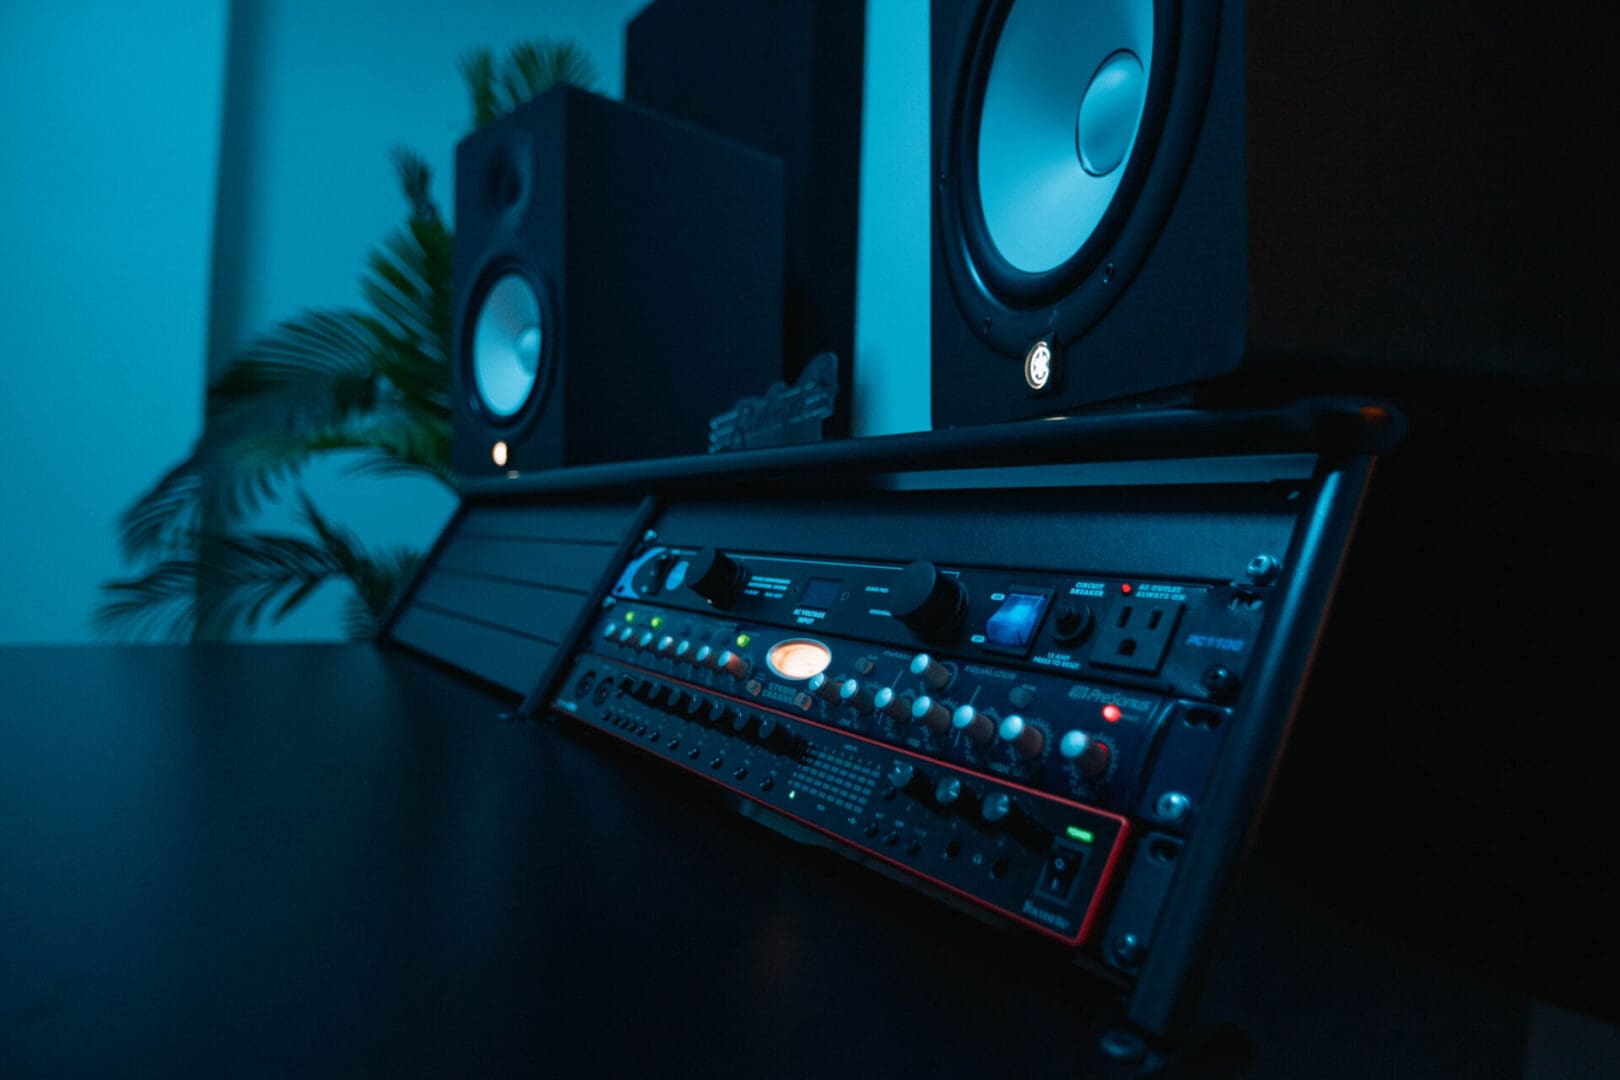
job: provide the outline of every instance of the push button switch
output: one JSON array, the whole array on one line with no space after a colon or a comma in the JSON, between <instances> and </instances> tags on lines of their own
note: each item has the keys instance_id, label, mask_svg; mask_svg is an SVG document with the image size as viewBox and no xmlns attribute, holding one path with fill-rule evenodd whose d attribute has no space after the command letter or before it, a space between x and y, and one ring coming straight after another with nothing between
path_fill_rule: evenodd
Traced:
<instances>
[{"instance_id":1,"label":"push button switch","mask_svg":"<svg viewBox=\"0 0 1620 1080\"><path fill-rule=\"evenodd\" d=\"M1046 596L1020 593L1010 593L986 623L986 637L990 643L1001 647L1023 649L1027 647L1033 639L1047 603Z\"/></svg>"}]
</instances>

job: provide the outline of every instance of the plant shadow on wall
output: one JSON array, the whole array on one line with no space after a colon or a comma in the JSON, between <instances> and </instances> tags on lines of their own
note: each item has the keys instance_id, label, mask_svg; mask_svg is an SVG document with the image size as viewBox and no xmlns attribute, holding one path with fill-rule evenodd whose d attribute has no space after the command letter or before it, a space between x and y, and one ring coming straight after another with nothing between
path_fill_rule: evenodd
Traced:
<instances>
[{"instance_id":1,"label":"plant shadow on wall","mask_svg":"<svg viewBox=\"0 0 1620 1080\"><path fill-rule=\"evenodd\" d=\"M356 475L424 474L451 488L452 235L430 193L431 171L420 154L398 148L393 164L409 209L407 221L370 254L360 280L363 310L312 310L275 326L238 352L206 394L204 432L188 455L120 516L119 541L126 560L145 565L139 576L106 583L92 623L100 634L173 640L226 638L287 617L325 583L345 584L344 629L353 640L369 637L398 590L409 580L423 553L406 547L376 551L322 513L298 483L304 466L321 455L343 452ZM474 128L481 127L556 84L593 88L598 76L588 56L575 43L541 41L515 46L499 63L487 49L473 52L460 63L472 104ZM245 532L236 526L266 505L283 502L296 505L304 536Z\"/></svg>"}]
</instances>

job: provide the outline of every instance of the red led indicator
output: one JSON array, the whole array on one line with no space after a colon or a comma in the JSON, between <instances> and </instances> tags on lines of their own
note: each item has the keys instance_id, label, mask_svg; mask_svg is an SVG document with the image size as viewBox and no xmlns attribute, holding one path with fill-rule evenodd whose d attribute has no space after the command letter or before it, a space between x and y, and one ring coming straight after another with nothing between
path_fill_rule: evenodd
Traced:
<instances>
[{"instance_id":1,"label":"red led indicator","mask_svg":"<svg viewBox=\"0 0 1620 1080\"><path fill-rule=\"evenodd\" d=\"M1122 714L1120 708L1116 705L1111 703L1104 706L1101 711L1102 716L1104 720L1110 723L1115 723L1119 721Z\"/></svg>"},{"instance_id":2,"label":"red led indicator","mask_svg":"<svg viewBox=\"0 0 1620 1080\"><path fill-rule=\"evenodd\" d=\"M1128 583L1122 583L1121 588L1121 593L1128 595L1133 592L1133 586Z\"/></svg>"}]
</instances>

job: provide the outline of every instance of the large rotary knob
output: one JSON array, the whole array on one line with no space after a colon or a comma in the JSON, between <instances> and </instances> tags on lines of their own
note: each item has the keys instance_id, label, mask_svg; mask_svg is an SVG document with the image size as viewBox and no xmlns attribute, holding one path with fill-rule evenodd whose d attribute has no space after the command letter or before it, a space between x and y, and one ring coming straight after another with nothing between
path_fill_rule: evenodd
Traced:
<instances>
[{"instance_id":1,"label":"large rotary knob","mask_svg":"<svg viewBox=\"0 0 1620 1080\"><path fill-rule=\"evenodd\" d=\"M967 591L955 577L943 573L931 562L920 560L907 565L900 573L890 591L889 610L924 639L941 640L949 638L960 625L967 606Z\"/></svg>"},{"instance_id":2,"label":"large rotary knob","mask_svg":"<svg viewBox=\"0 0 1620 1080\"><path fill-rule=\"evenodd\" d=\"M739 562L713 547L705 547L691 557L684 584L716 607L727 608L735 601L747 579L747 571Z\"/></svg>"}]
</instances>

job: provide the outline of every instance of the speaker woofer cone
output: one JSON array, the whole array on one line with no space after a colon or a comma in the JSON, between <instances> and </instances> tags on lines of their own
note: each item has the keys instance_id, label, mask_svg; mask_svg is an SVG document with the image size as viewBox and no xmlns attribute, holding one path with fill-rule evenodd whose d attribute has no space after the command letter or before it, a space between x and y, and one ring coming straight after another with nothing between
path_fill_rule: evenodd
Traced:
<instances>
[{"instance_id":1,"label":"speaker woofer cone","mask_svg":"<svg viewBox=\"0 0 1620 1080\"><path fill-rule=\"evenodd\" d=\"M492 422L510 421L522 412L544 386L545 330L544 310L535 288L523 274L509 271L500 275L485 292L476 317L471 344L471 362L478 407Z\"/></svg>"},{"instance_id":2,"label":"speaker woofer cone","mask_svg":"<svg viewBox=\"0 0 1620 1080\"><path fill-rule=\"evenodd\" d=\"M943 70L950 75L944 103L936 99L934 133L937 167L934 250L937 272L966 328L995 354L1020 363L1037 340L1064 345L1082 337L1128 289L1168 217L1199 133L1224 5L1170 0L1097 0L1096 5L1063 5L1051 0L961 1L958 35L936 25L936 46L950 48ZM1087 192L1085 203L1041 210L1027 188L1043 181ZM986 101L993 74L1003 95L1021 92L1031 98L1021 113L1013 98ZM1065 42L1068 21L1093 27L1083 48ZM1017 367L1008 366L1021 387L1026 382ZM1096 32L1106 17L1116 30Z\"/></svg>"},{"instance_id":3,"label":"speaker woofer cone","mask_svg":"<svg viewBox=\"0 0 1620 1080\"><path fill-rule=\"evenodd\" d=\"M1117 0L1079 5L1055 0L1018 0L1009 7L994 46L978 120L977 160L979 203L990 242L1010 267L1025 274L1042 274L1061 267L1078 253L1096 231L1117 194L1140 122L1153 58L1154 16L1152 0Z\"/></svg>"}]
</instances>

